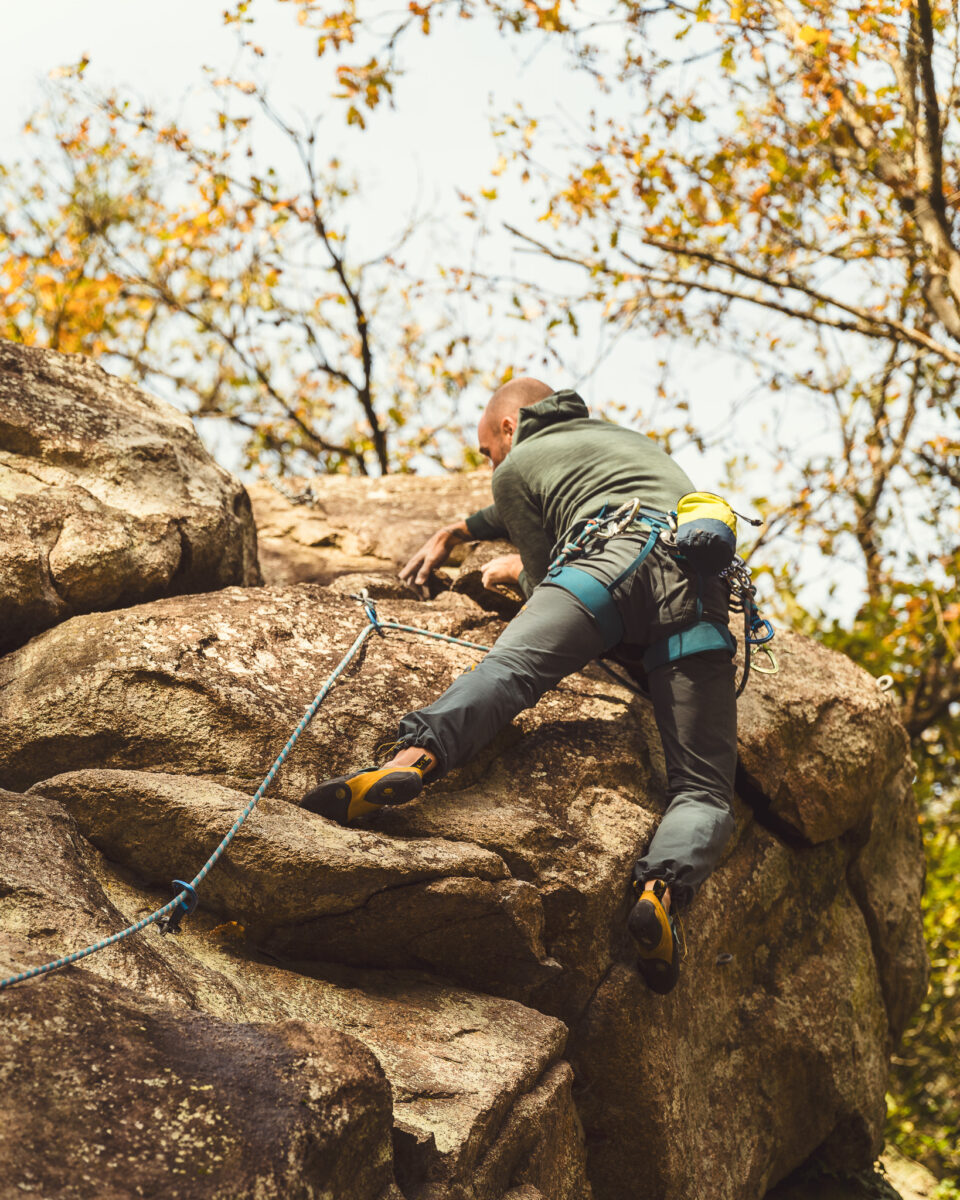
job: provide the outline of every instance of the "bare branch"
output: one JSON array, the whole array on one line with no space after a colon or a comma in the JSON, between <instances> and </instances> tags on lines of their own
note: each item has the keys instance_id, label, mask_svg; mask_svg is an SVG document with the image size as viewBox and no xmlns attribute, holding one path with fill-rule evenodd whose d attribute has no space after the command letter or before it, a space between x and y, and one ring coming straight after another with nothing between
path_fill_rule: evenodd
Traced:
<instances>
[{"instance_id":1,"label":"bare branch","mask_svg":"<svg viewBox=\"0 0 960 1200\"><path fill-rule=\"evenodd\" d=\"M649 281L747 302L823 327L854 333L880 340L888 340L892 335L934 353L954 365L960 366L960 352L952 350L924 332L888 316L879 315L867 309L845 303L795 279L770 275L713 252L682 245L647 239L647 244L673 254L703 260L774 290L790 290L800 293L816 303L836 308L855 317L853 321L831 318L808 309L801 309L769 297L709 283L700 279L679 278L648 267L621 249L620 254ZM564 253L506 223L506 230L554 260L578 266L585 270L612 275L623 275L601 261L586 261L572 254Z\"/></svg>"}]
</instances>

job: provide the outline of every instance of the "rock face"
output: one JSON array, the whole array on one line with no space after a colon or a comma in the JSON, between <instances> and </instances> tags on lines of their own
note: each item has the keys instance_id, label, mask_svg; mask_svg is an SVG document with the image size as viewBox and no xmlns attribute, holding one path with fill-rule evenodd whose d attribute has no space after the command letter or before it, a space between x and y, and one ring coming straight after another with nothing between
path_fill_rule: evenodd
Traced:
<instances>
[{"instance_id":1,"label":"rock face","mask_svg":"<svg viewBox=\"0 0 960 1200\"><path fill-rule=\"evenodd\" d=\"M676 991L660 998L641 985L625 929L631 864L646 848L667 802L659 740L649 707L593 668L560 684L467 765L367 830L344 830L297 807L314 780L370 762L403 713L430 701L481 652L391 629L368 638L278 772L269 791L198 889L199 905L175 938L149 928L51 977L1 994L5 1090L0 1159L9 1194L376 1198L395 1200L757 1200L814 1153L839 1169L866 1166L880 1150L888 1053L926 985L919 905L922 867L906 739L892 702L850 662L790 633L778 634L779 675L755 677L741 701L736 832L719 867L684 915L686 956ZM367 586L384 621L490 645L516 601L483 593L479 573L496 546L469 547L426 602L396 581L395 569L440 523L486 503L488 476L472 480L316 480L312 508L276 502L263 517L276 585L179 587L176 568L161 599L91 599L108 573L112 542L89 538L62 578L90 602L46 612L40 633L0 659L0 978L60 956L135 922L170 898L171 879L192 879L237 818L309 704L367 623L351 593ZM151 466L139 471L143 494L119 503L111 488L137 488L116 445L142 446L148 409L157 423L155 462L183 463L179 419L85 367L64 376L85 404L84 436L46 452L47 409L4 425L23 505L26 460L37 463L34 513L70 487L139 521L161 488ZM8 384L17 363L31 396L56 387L58 360L0 349ZM209 494L188 463L176 504ZM63 482L79 462L88 482ZM156 546L147 520L137 545Z\"/></svg>"},{"instance_id":2,"label":"rock face","mask_svg":"<svg viewBox=\"0 0 960 1200\"><path fill-rule=\"evenodd\" d=\"M239 921L264 947L297 957L384 967L443 968L444 974L466 983L493 986L500 994L523 996L537 983L553 977L560 967L544 955L542 907L533 884L512 878L502 858L475 845L442 839L392 839L376 833L342 829L279 800L265 798L252 821L242 829L204 891L206 905L222 916ZM247 795L203 781L137 772L92 770L64 774L37 786L45 796L61 800L75 818L80 832L112 860L123 863L145 881L161 886L186 871L192 876L246 803Z\"/></svg>"},{"instance_id":3,"label":"rock face","mask_svg":"<svg viewBox=\"0 0 960 1200\"><path fill-rule=\"evenodd\" d=\"M260 582L252 514L245 489L206 454L188 418L168 405L111 377L84 359L0 341L0 653L21 644L35 634L78 613L115 608L168 594L208 591L230 584L254 585Z\"/></svg>"},{"instance_id":4,"label":"rock face","mask_svg":"<svg viewBox=\"0 0 960 1200\"><path fill-rule=\"evenodd\" d=\"M78 972L59 976L34 991L18 990L5 999L1 1039L4 1067L0 1161L6 1195L36 1193L44 1196L106 1198L152 1195L186 1198L277 1196L314 1200L333 1195L348 1200L399 1200L393 1176L390 1129L390 1088L374 1056L355 1040L335 1031L297 1021L241 1025L183 1011L146 1011L136 993ZM3 943L3 959L8 961L15 944Z\"/></svg>"},{"instance_id":5,"label":"rock face","mask_svg":"<svg viewBox=\"0 0 960 1200\"><path fill-rule=\"evenodd\" d=\"M328 583L341 574L380 571L393 574L438 528L491 503L490 472L480 471L466 475L438 477L401 476L376 479L333 476L316 481L290 480L282 485L286 495L270 483L253 484L249 489L256 520L264 578L269 585L305 582ZM451 561L457 564L465 551L460 548Z\"/></svg>"},{"instance_id":6,"label":"rock face","mask_svg":"<svg viewBox=\"0 0 960 1200\"><path fill-rule=\"evenodd\" d=\"M640 985L623 931L630 865L647 843L665 803L661 759L651 715L641 703L590 673L568 680L510 728L475 762L384 819L375 831L344 831L295 807L315 778L366 761L399 713L436 695L473 657L468 649L391 633L369 641L280 772L273 788L199 892L210 923L236 922L253 944L311 980L336 970L429 971L435 986L503 997L534 1023L549 1018L567 1025L570 1068L538 1060L514 1106L523 1141L538 1110L563 1131L564 1156L576 1160L578 1119L585 1127L590 1180L599 1198L632 1198L639 1185L662 1197L755 1197L817 1149L844 1164L868 1162L879 1145L889 1038L924 983L918 912L903 900L878 910L889 840L901 812L898 868L915 892L921 871L918 848L906 833L905 747L892 705L844 659L793 636L781 635L781 676L753 692L740 726L746 785L737 806L738 832L723 864L699 895L687 917L688 958L677 990L662 1000ZM116 613L87 615L50 631L0 662L0 780L66 808L79 836L146 889L194 874L246 802L300 714L365 622L358 604L326 589L305 585L162 600ZM816 757L815 718L791 723L782 714L802 705L813 672L818 696L841 695L858 716L854 739L837 746L833 826L822 840L803 827L808 759ZM445 595L439 602L379 601L381 618L489 643L499 626L466 598ZM395 1098L399 1165L424 1186L467 1186L463 1176L421 1127L408 1136ZM349 1025L385 1065L389 1054L367 1037L376 1020L356 1015ZM736 1111L737 1137L718 1113ZM863 803L861 782L873 788L872 805Z\"/></svg>"},{"instance_id":7,"label":"rock face","mask_svg":"<svg viewBox=\"0 0 960 1200\"><path fill-rule=\"evenodd\" d=\"M341 594L367 587L373 597L419 599L418 590L399 581L397 571L436 529L491 503L490 476L484 471L469 475L448 477L407 477L372 480L338 476L311 484L296 480L281 484L254 484L250 489L259 537L260 556L266 584L283 584L306 582L333 585ZM510 542L467 542L455 547L447 564L432 576L427 590L434 596L447 589L468 596L485 609L507 619L516 614L523 599L507 587L483 588L480 570L494 556L516 552Z\"/></svg>"},{"instance_id":8,"label":"rock face","mask_svg":"<svg viewBox=\"0 0 960 1200\"><path fill-rule=\"evenodd\" d=\"M560 1059L567 1034L561 1022L506 999L464 990L425 975L294 963L284 970L259 955L236 922L220 923L200 912L176 939L147 932L105 949L49 983L93 977L123 985L123 996L104 1016L151 1035L145 1043L123 1048L138 1056L154 1054L152 1035L133 1006L131 986L152 1014L202 1010L216 1018L190 1044L191 1056L206 1052L203 1045L230 1044L224 1032L229 1021L250 1030L249 1043L257 1047L268 1022L316 1030L322 1045L336 1029L347 1044L362 1042L381 1064L392 1087L392 1167L403 1191L383 1191L385 1200L499 1200L515 1185L529 1183L558 1200L588 1200L591 1193L584 1172L583 1132L572 1100L570 1067ZM167 897L132 883L80 836L73 820L54 799L0 792L0 839L8 850L0 864L0 974L40 963L124 927ZM58 1115L67 1127L87 1100L40 1070L42 1086L18 1076L28 1112L51 1087L58 1087ZM380 1134L361 1118L338 1126L350 1162L356 1146L380 1169L384 1156ZM101 1006L104 989L91 994L74 990L55 998L57 1037L80 1009ZM128 1153L127 1194L153 1186L157 1164ZM257 1191L259 1177L235 1177L225 1196L300 1195L279 1184ZM85 1021L92 1052L104 1052L102 1023ZM20 1054L19 1043L34 1040L27 1028L4 1044L9 1056ZM384 1115L380 1085L369 1088L377 1126ZM381 1194L355 1186L331 1191L337 1198ZM34 984L4 994L32 1004ZM37 1156L44 1170L52 1165L37 1133ZM49 1188L44 1195L95 1195ZM88 1153L81 1137L70 1156ZM169 1166L177 1154L163 1154L158 1161ZM44 1056L29 1048L34 1063ZM139 1103L134 1086L130 1103Z\"/></svg>"}]
</instances>

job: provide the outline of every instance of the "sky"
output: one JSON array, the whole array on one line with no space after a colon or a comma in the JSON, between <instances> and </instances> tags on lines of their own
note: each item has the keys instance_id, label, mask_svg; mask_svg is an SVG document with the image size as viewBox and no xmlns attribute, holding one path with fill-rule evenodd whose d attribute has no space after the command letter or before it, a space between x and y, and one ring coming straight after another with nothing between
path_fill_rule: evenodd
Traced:
<instances>
[{"instance_id":1,"label":"sky","mask_svg":"<svg viewBox=\"0 0 960 1200\"><path fill-rule=\"evenodd\" d=\"M452 239L468 236L456 222L464 207L457 194L491 186L490 170L499 152L490 135L490 118L511 109L519 98L544 121L547 129L577 122L598 97L593 84L569 70L556 39L501 39L489 21L443 21L426 43L412 38L407 72L399 82L396 110L378 109L363 132L345 127L342 108L329 101L330 81L316 55L313 35L297 26L292 5L254 0L255 38L268 48L269 87L278 106L312 116L330 109L321 126L330 151L354 167L360 177L362 200L356 216L373 253L382 249L411 213L452 221ZM168 0L161 6L133 0L49 0L32 5L0 0L7 54L0 82L0 162L12 162L30 152L21 130L29 115L44 103L51 71L86 55L91 61L84 80L98 90L119 87L190 123L204 120L209 101L204 67L228 74L237 61L236 34L222 23L222 3ZM587 377L575 372L568 378L546 375L553 387L577 387L590 404L626 399L631 408L646 407L659 375L656 363L666 352L680 362L679 382L692 403L692 414L708 427L723 421L733 402L756 383L751 373L714 351L667 345L636 332L615 342L599 323L582 338L580 364L602 363ZM542 351L519 321L497 330L499 355L513 358L518 374L543 374ZM546 270L502 237L491 239L484 252L491 267L509 276ZM536 214L525 192L501 176L498 216L536 232ZM675 455L700 488L716 487L722 460L688 448ZM220 425L199 429L216 457L232 470L240 470L239 448ZM488 397L478 390L471 400L477 414ZM858 598L848 591L842 605L851 608ZM812 580L821 596L830 581ZM796 436L815 437L817 431L804 428ZM419 248L427 257L435 247L428 242Z\"/></svg>"},{"instance_id":2,"label":"sky","mask_svg":"<svg viewBox=\"0 0 960 1200\"><path fill-rule=\"evenodd\" d=\"M363 184L355 224L363 229L372 253L379 250L412 213L435 218L458 217L463 209L458 192L474 194L492 183L490 171L500 151L490 135L490 117L510 110L519 97L550 124L575 122L598 99L593 85L569 70L556 39L502 39L489 21L443 21L431 36L427 55L419 38L412 38L410 68L399 83L396 110L378 109L363 132L345 127L341 107L329 102L329 80L315 53L313 35L297 26L291 5L254 0L255 35L268 49L270 89L279 107L312 115L331 108L322 125L331 152L356 168ZM161 8L132 0L52 0L32 6L2 0L5 44L15 48L0 79L0 161L11 162L27 152L22 130L28 116L43 104L51 70L87 55L91 61L83 79L95 88L130 88L164 112L175 112L188 120L202 119L208 102L203 67L226 73L236 61L236 35L222 23L222 4L168 0ZM601 357L604 363L591 378L549 379L556 387L582 386L587 401L628 400L654 388L665 346L637 333L615 344L599 324L585 335L579 360L585 368ZM501 176L497 216L537 233L536 215L525 192ZM486 245L487 262L507 276L548 269L512 247L505 234ZM539 351L519 322L498 330L502 355L514 347L518 372L538 374ZM717 391L715 363L686 351L688 390L698 392L701 378L708 380L714 414L724 401ZM473 400L478 413L486 399L479 391ZM691 457L688 472L703 467ZM464 237L463 225L451 237Z\"/></svg>"}]
</instances>

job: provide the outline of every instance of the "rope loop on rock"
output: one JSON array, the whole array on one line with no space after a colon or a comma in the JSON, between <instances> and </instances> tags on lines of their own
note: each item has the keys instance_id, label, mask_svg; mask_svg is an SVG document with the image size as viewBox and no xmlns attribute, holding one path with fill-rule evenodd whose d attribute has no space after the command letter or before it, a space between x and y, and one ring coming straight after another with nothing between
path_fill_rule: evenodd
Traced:
<instances>
[{"instance_id":1,"label":"rope loop on rock","mask_svg":"<svg viewBox=\"0 0 960 1200\"><path fill-rule=\"evenodd\" d=\"M363 608L368 620L380 637L384 637L383 626L379 619L374 603L370 596L367 588L363 588L360 593L348 593L349 597L358 601L362 604Z\"/></svg>"},{"instance_id":2,"label":"rope loop on rock","mask_svg":"<svg viewBox=\"0 0 960 1200\"><path fill-rule=\"evenodd\" d=\"M176 889L181 889L178 893L178 906L167 916L157 922L158 930L162 934L179 932L180 924L184 916L190 915L197 907L198 899L195 889L187 882L175 879L172 886ZM182 899L185 895L186 899Z\"/></svg>"},{"instance_id":3,"label":"rope loop on rock","mask_svg":"<svg viewBox=\"0 0 960 1200\"><path fill-rule=\"evenodd\" d=\"M490 647L459 638L395 622L380 622L367 590L363 589L362 595L352 596L363 605L368 622L307 709L258 789L225 836L192 881L174 880L173 885L181 889L171 901L134 924L81 950L7 978L0 981L0 991L75 963L144 929L152 924L158 924L161 933L178 932L182 919L194 911L198 902L196 890L226 850L247 818L263 796L296 743L343 672L359 652L366 640L374 633L384 636L384 629L410 633L486 652Z\"/></svg>"}]
</instances>

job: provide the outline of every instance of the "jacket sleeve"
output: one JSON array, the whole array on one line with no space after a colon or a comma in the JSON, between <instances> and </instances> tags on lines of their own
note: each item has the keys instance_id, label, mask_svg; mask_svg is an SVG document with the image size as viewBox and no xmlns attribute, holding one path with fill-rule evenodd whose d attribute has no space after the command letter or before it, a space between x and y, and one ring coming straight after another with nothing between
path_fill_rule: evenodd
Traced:
<instances>
[{"instance_id":1,"label":"jacket sleeve","mask_svg":"<svg viewBox=\"0 0 960 1200\"><path fill-rule=\"evenodd\" d=\"M493 540L507 537L506 527L500 518L495 503L475 512L465 518L465 522L472 538L479 540Z\"/></svg>"},{"instance_id":2,"label":"jacket sleeve","mask_svg":"<svg viewBox=\"0 0 960 1200\"><path fill-rule=\"evenodd\" d=\"M509 456L493 475L493 491L495 506L504 523L509 539L519 550L524 568L519 580L523 592L528 598L545 576L550 563L551 542L543 527L543 514L539 503L526 484L521 473L511 462Z\"/></svg>"}]
</instances>

